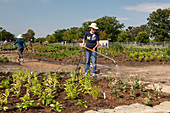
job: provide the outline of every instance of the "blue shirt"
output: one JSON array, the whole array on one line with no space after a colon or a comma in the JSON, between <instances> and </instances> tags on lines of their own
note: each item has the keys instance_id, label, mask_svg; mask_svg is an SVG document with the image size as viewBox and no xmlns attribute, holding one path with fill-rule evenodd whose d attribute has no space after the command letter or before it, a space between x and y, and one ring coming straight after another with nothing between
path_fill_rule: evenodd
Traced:
<instances>
[{"instance_id":1,"label":"blue shirt","mask_svg":"<svg viewBox=\"0 0 170 113\"><path fill-rule=\"evenodd\" d=\"M91 34L90 31L86 33L84 39L87 40L86 45L86 47L90 48L91 49L92 49L96 46L97 42L98 40L99 42L99 35L97 33Z\"/></svg>"},{"instance_id":2,"label":"blue shirt","mask_svg":"<svg viewBox=\"0 0 170 113\"><path fill-rule=\"evenodd\" d=\"M24 48L24 46L26 47L26 45L24 39L18 39L15 41L14 46L15 44L18 43L18 48ZM24 45L24 46L23 45Z\"/></svg>"}]
</instances>

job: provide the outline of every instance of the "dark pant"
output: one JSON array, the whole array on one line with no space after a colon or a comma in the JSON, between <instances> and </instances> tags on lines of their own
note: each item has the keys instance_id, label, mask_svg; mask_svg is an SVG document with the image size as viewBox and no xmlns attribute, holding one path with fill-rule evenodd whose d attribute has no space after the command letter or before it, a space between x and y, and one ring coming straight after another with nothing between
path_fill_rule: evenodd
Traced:
<instances>
[{"instance_id":1,"label":"dark pant","mask_svg":"<svg viewBox=\"0 0 170 113\"><path fill-rule=\"evenodd\" d=\"M18 50L19 58L23 58L23 52L24 48L18 48Z\"/></svg>"}]
</instances>

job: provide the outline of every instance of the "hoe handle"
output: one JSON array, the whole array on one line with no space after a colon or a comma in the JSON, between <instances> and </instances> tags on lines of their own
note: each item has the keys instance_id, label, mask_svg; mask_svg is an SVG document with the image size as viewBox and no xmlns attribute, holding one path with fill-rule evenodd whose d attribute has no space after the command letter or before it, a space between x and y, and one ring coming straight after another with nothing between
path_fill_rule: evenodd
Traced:
<instances>
[{"instance_id":1,"label":"hoe handle","mask_svg":"<svg viewBox=\"0 0 170 113\"><path fill-rule=\"evenodd\" d=\"M93 52L95 52L93 50L87 47L83 47L85 48Z\"/></svg>"}]
</instances>

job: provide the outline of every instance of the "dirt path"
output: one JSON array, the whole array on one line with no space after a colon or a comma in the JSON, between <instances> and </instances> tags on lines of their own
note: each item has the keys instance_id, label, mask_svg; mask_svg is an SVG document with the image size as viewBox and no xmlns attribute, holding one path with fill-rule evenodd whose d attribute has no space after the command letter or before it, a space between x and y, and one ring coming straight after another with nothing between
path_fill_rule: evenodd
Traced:
<instances>
[{"instance_id":1,"label":"dirt path","mask_svg":"<svg viewBox=\"0 0 170 113\"><path fill-rule=\"evenodd\" d=\"M118 67L119 69L120 75L124 78L129 77L127 76L133 75L137 76L141 79L145 80L146 81L155 82L159 82L165 84L170 85L170 64L159 64L161 65L157 65L133 66L126 66L122 65ZM39 71L45 72L50 71L57 71L60 67L60 70L65 71L67 72L71 70L75 70L77 66L75 65L66 65L61 68L62 64L57 64L41 61L39 61L35 59L25 59L25 62L20 65L17 64L15 59L10 59L14 63L0 64L0 71L3 72L8 71L12 72L18 69L24 69L28 68L32 71L36 70ZM116 69L114 65L113 66L109 66L114 70L112 72L117 70ZM108 71L106 70L108 73L112 71ZM10 57L9 54L8 57Z\"/></svg>"}]
</instances>

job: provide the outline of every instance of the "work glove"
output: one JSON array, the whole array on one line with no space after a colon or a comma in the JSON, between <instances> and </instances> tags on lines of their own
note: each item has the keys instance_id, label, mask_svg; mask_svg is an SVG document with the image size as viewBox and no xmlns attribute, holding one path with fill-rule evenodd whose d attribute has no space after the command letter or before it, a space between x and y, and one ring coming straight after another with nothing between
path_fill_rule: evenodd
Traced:
<instances>
[{"instance_id":1,"label":"work glove","mask_svg":"<svg viewBox=\"0 0 170 113\"><path fill-rule=\"evenodd\" d=\"M13 48L15 48L15 45L13 45Z\"/></svg>"}]
</instances>

